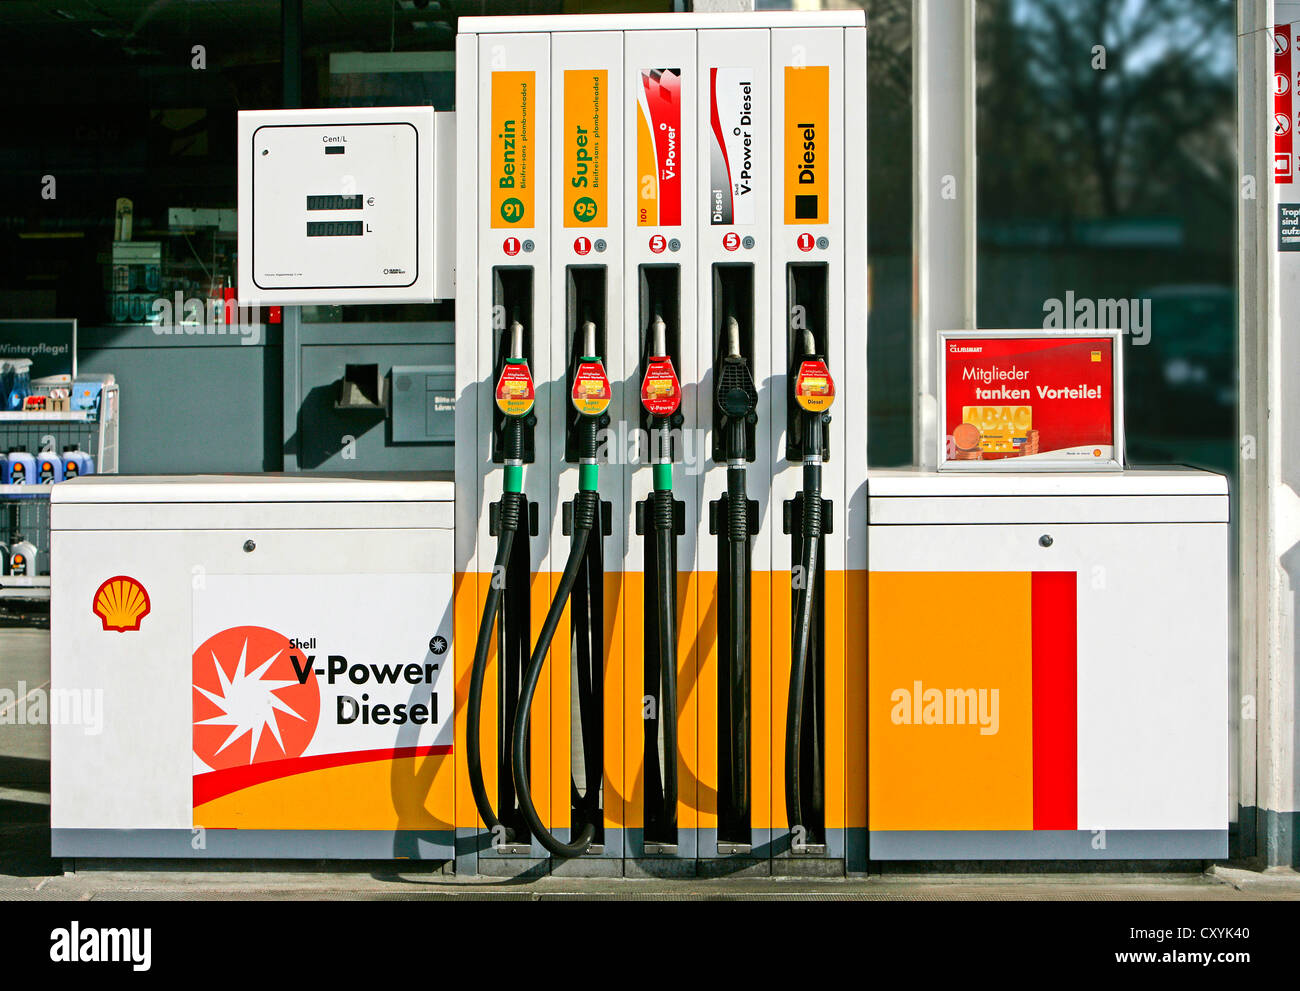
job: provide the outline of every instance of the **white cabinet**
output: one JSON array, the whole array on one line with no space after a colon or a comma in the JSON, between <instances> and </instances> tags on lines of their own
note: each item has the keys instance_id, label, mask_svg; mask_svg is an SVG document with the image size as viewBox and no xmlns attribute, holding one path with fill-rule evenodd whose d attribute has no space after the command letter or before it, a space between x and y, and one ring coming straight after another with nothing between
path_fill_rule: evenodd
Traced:
<instances>
[{"instance_id":1,"label":"white cabinet","mask_svg":"<svg viewBox=\"0 0 1300 991\"><path fill-rule=\"evenodd\" d=\"M51 815L53 852L58 856L157 857L450 857L452 838L453 648L451 607L452 493L451 482L260 476L165 478L96 476L54 487L52 511L53 560L51 698L69 718L52 720Z\"/></svg>"},{"instance_id":2,"label":"white cabinet","mask_svg":"<svg viewBox=\"0 0 1300 991\"><path fill-rule=\"evenodd\" d=\"M872 476L870 490L869 757L869 816L872 859L1053 858L1189 858L1227 855L1229 658L1227 493L1222 477L1182 471L978 478L903 472Z\"/></svg>"}]
</instances>

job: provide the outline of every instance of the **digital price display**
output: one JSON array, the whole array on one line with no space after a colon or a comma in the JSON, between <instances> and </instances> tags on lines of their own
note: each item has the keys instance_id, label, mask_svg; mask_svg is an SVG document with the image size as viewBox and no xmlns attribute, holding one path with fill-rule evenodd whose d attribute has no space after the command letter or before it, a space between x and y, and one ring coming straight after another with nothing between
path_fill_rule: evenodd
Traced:
<instances>
[{"instance_id":1,"label":"digital price display","mask_svg":"<svg viewBox=\"0 0 1300 991\"><path fill-rule=\"evenodd\" d=\"M306 222L306 233L308 237L359 236L363 235L363 221L325 221L323 222Z\"/></svg>"},{"instance_id":2,"label":"digital price display","mask_svg":"<svg viewBox=\"0 0 1300 991\"><path fill-rule=\"evenodd\" d=\"M363 208L363 198L361 194L355 195L307 195L307 211L344 210L359 210Z\"/></svg>"}]
</instances>

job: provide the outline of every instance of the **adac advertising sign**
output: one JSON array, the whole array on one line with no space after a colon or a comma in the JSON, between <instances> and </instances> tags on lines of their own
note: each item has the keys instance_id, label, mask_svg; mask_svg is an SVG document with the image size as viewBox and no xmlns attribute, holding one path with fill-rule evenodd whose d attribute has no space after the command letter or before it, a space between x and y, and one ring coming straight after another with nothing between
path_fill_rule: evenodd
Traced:
<instances>
[{"instance_id":1,"label":"adac advertising sign","mask_svg":"<svg viewBox=\"0 0 1300 991\"><path fill-rule=\"evenodd\" d=\"M429 603L451 601L451 575L351 575L315 576L209 576L193 593L193 824L207 828L284 829L379 829L444 827L425 806L431 777L426 762L452 752L453 675L450 615L431 615Z\"/></svg>"},{"instance_id":2,"label":"adac advertising sign","mask_svg":"<svg viewBox=\"0 0 1300 991\"><path fill-rule=\"evenodd\" d=\"M1098 335L995 333L941 335L943 447L939 464L945 468L1002 467L1020 469L1103 468L1119 466L1121 445L1118 336L1103 330Z\"/></svg>"}]
</instances>

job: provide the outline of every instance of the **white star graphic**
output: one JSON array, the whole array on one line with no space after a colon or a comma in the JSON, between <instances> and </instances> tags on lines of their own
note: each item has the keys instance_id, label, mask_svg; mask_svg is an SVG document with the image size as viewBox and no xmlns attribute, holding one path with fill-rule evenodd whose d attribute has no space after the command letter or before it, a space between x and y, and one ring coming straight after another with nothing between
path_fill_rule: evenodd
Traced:
<instances>
[{"instance_id":1,"label":"white star graphic","mask_svg":"<svg viewBox=\"0 0 1300 991\"><path fill-rule=\"evenodd\" d=\"M269 730L283 753L284 749L275 712L279 711L301 720L306 719L273 693L277 690L297 684L294 680L265 680L262 676L284 651L278 651L253 671L246 672L248 643L246 638L233 678L227 678L224 668L213 651L212 658L221 686L221 694L215 694L197 686L197 690L221 710L221 715L198 721L196 725L232 726L230 734L215 753L220 753L245 734L251 732L250 762L255 758L262 731Z\"/></svg>"}]
</instances>

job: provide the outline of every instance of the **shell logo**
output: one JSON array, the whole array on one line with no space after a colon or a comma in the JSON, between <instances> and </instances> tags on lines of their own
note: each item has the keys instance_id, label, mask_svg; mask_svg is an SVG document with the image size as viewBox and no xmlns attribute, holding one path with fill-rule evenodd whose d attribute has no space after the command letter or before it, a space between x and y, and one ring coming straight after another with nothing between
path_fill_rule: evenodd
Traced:
<instances>
[{"instance_id":1,"label":"shell logo","mask_svg":"<svg viewBox=\"0 0 1300 991\"><path fill-rule=\"evenodd\" d=\"M115 576L104 581L95 594L92 607L93 613L101 619L104 631L129 632L139 631L143 618L151 611L150 597L144 586L136 579L126 576Z\"/></svg>"}]
</instances>

